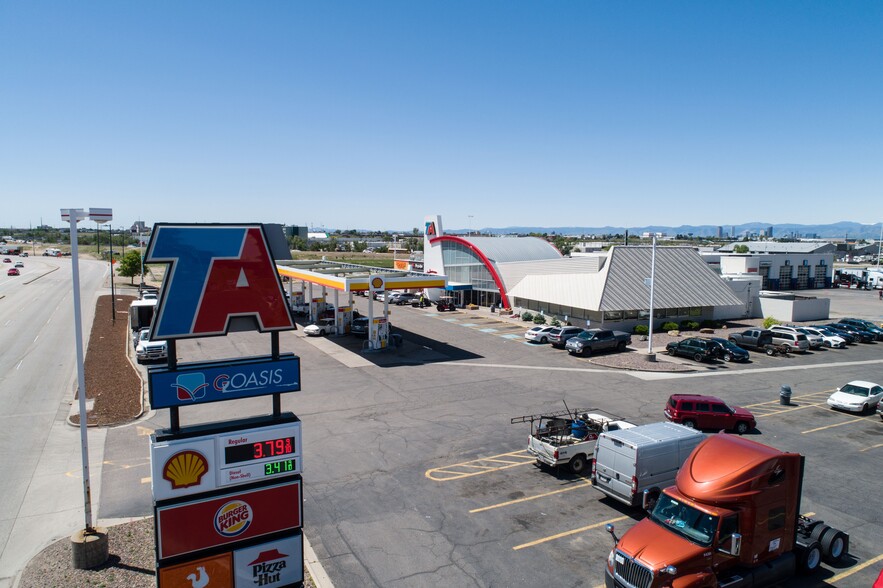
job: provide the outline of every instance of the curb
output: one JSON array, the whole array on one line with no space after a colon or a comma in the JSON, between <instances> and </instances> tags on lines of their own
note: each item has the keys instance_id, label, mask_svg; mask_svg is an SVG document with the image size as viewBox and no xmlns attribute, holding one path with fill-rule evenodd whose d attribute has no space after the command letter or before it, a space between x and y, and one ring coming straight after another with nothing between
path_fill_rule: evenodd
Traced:
<instances>
[{"instance_id":1,"label":"curb","mask_svg":"<svg viewBox=\"0 0 883 588\"><path fill-rule=\"evenodd\" d=\"M306 534L303 534L303 553L304 563L314 583L317 588L333 588L333 584L318 559L315 552L307 538Z\"/></svg>"}]
</instances>

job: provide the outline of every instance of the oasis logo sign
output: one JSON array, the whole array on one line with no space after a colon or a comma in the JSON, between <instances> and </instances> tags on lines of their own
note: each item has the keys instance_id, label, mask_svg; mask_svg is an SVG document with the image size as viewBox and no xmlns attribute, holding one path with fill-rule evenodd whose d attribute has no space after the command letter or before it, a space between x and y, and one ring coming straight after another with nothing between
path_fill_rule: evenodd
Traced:
<instances>
[{"instance_id":1,"label":"oasis logo sign","mask_svg":"<svg viewBox=\"0 0 883 588\"><path fill-rule=\"evenodd\" d=\"M170 340L199 337L225 335L234 323L237 330L257 330L265 332L295 329L262 225L190 225L156 224L144 259L146 263L164 263L168 265L151 332L151 340Z\"/></svg>"},{"instance_id":2,"label":"oasis logo sign","mask_svg":"<svg viewBox=\"0 0 883 588\"><path fill-rule=\"evenodd\" d=\"M164 408L297 391L300 390L300 379L299 358L291 354L283 354L276 360L266 356L243 360L184 364L178 364L176 371L165 368L153 368L148 373L149 394L152 408Z\"/></svg>"},{"instance_id":3,"label":"oasis logo sign","mask_svg":"<svg viewBox=\"0 0 883 588\"><path fill-rule=\"evenodd\" d=\"M224 537L235 537L245 532L250 525L253 519L253 511L249 504L241 500L233 500L223 505L216 513L214 519L214 526L216 531Z\"/></svg>"}]
</instances>

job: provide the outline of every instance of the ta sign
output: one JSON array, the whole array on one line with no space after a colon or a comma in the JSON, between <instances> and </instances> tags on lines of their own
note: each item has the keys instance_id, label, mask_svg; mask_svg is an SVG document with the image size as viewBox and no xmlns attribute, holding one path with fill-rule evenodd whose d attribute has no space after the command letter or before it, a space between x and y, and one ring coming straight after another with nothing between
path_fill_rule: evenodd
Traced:
<instances>
[{"instance_id":1,"label":"ta sign","mask_svg":"<svg viewBox=\"0 0 883 588\"><path fill-rule=\"evenodd\" d=\"M242 317L253 320L257 330L265 332L295 329L262 225L258 224L230 225L181 225L155 224L144 263L168 263L167 270L151 333L151 340L167 340L226 335L232 320Z\"/></svg>"}]
</instances>

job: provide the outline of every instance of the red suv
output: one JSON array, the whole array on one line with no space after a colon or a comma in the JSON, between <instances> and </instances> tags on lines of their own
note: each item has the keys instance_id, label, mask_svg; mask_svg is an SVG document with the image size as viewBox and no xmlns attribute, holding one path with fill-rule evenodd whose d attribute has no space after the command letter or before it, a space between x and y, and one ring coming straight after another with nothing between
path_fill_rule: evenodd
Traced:
<instances>
[{"instance_id":1,"label":"red suv","mask_svg":"<svg viewBox=\"0 0 883 588\"><path fill-rule=\"evenodd\" d=\"M712 396L689 394L675 394L670 396L664 410L666 418L676 423L682 424L688 427L701 429L730 430L743 434L753 429L756 425L756 420L752 413L743 407L730 407L723 400Z\"/></svg>"}]
</instances>

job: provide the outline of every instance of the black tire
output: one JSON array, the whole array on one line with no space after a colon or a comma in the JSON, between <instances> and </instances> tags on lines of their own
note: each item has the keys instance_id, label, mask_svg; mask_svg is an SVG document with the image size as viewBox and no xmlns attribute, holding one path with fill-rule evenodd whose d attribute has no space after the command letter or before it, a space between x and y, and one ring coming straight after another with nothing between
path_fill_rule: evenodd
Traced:
<instances>
[{"instance_id":1,"label":"black tire","mask_svg":"<svg viewBox=\"0 0 883 588\"><path fill-rule=\"evenodd\" d=\"M677 355L676 354L676 352L674 348L668 348L667 351L668 355L673 356Z\"/></svg>"},{"instance_id":2,"label":"black tire","mask_svg":"<svg viewBox=\"0 0 883 588\"><path fill-rule=\"evenodd\" d=\"M549 343L547 337L543 337L540 339L540 343L543 344Z\"/></svg>"},{"instance_id":3,"label":"black tire","mask_svg":"<svg viewBox=\"0 0 883 588\"><path fill-rule=\"evenodd\" d=\"M586 458L583 454L579 454L573 457L572 457L569 463L570 468L573 473L578 475L585 471L587 466L587 462Z\"/></svg>"},{"instance_id":4,"label":"black tire","mask_svg":"<svg viewBox=\"0 0 883 588\"><path fill-rule=\"evenodd\" d=\"M722 357L723 361L728 362L728 363L732 361L733 357L732 353L729 352L725 352Z\"/></svg>"},{"instance_id":5,"label":"black tire","mask_svg":"<svg viewBox=\"0 0 883 588\"><path fill-rule=\"evenodd\" d=\"M704 356L700 353L695 353L693 357L694 360L698 362L700 362L702 361Z\"/></svg>"},{"instance_id":6,"label":"black tire","mask_svg":"<svg viewBox=\"0 0 883 588\"><path fill-rule=\"evenodd\" d=\"M585 357L590 356L592 353L592 348L589 346L585 346L582 351L582 356Z\"/></svg>"},{"instance_id":7,"label":"black tire","mask_svg":"<svg viewBox=\"0 0 883 588\"><path fill-rule=\"evenodd\" d=\"M821 562L821 547L819 541L811 541L805 546L799 546L797 551L798 567L799 574L809 574L817 570Z\"/></svg>"},{"instance_id":8,"label":"black tire","mask_svg":"<svg viewBox=\"0 0 883 588\"><path fill-rule=\"evenodd\" d=\"M624 341L620 341L617 345L617 350L620 351L624 351L626 348L626 344Z\"/></svg>"},{"instance_id":9,"label":"black tire","mask_svg":"<svg viewBox=\"0 0 883 588\"><path fill-rule=\"evenodd\" d=\"M749 424L743 421L741 421L736 424L735 430L737 434L742 435L748 432L749 430Z\"/></svg>"},{"instance_id":10,"label":"black tire","mask_svg":"<svg viewBox=\"0 0 883 588\"><path fill-rule=\"evenodd\" d=\"M862 406L861 413L863 415L864 415L868 413L869 408L867 404L865 404Z\"/></svg>"},{"instance_id":11,"label":"black tire","mask_svg":"<svg viewBox=\"0 0 883 588\"><path fill-rule=\"evenodd\" d=\"M831 564L835 564L839 562L847 552L848 546L847 536L839 530L827 527L820 542L822 553L822 557L825 562Z\"/></svg>"},{"instance_id":12,"label":"black tire","mask_svg":"<svg viewBox=\"0 0 883 588\"><path fill-rule=\"evenodd\" d=\"M695 422L691 419L686 419L681 423L685 426L689 428L696 428L696 426Z\"/></svg>"},{"instance_id":13,"label":"black tire","mask_svg":"<svg viewBox=\"0 0 883 588\"><path fill-rule=\"evenodd\" d=\"M775 351L773 348L767 348L765 351L768 356L774 356L776 352Z\"/></svg>"}]
</instances>

